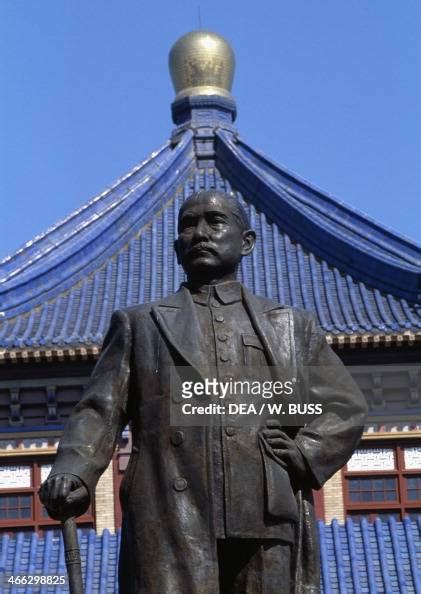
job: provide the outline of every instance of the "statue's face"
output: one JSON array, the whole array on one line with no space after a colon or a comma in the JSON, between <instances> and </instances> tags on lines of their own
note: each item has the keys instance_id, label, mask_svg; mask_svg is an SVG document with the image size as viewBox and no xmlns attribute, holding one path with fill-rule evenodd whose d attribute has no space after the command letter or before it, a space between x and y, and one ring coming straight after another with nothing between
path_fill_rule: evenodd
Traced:
<instances>
[{"instance_id":1,"label":"statue's face","mask_svg":"<svg viewBox=\"0 0 421 594\"><path fill-rule=\"evenodd\" d=\"M234 274L243 255L250 253L254 247L255 235L253 231L249 230L245 231L233 212L230 202L220 195L210 197L199 197L186 203L180 212L178 226L179 235L175 243L175 247L179 261L190 279L198 279L207 280L221 278L230 274Z\"/></svg>"}]
</instances>

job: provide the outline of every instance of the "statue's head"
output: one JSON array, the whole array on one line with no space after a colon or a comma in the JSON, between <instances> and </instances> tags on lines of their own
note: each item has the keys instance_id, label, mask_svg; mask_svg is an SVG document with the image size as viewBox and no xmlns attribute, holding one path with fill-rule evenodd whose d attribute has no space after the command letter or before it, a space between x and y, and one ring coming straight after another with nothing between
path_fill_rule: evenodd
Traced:
<instances>
[{"instance_id":1,"label":"statue's head","mask_svg":"<svg viewBox=\"0 0 421 594\"><path fill-rule=\"evenodd\" d=\"M210 282L220 279L235 278L236 272L242 257L251 253L255 245L256 235L250 227L246 212L234 195L215 190L205 190L193 194L183 203L178 216L178 236L174 244L179 264L182 265L190 281Z\"/></svg>"}]
</instances>

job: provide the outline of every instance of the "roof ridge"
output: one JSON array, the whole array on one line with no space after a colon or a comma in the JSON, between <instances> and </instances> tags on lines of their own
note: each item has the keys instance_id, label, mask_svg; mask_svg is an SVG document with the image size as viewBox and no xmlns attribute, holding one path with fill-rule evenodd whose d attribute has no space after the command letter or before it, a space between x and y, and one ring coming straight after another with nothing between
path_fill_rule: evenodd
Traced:
<instances>
[{"instance_id":1,"label":"roof ridge","mask_svg":"<svg viewBox=\"0 0 421 594\"><path fill-rule=\"evenodd\" d=\"M354 278L382 291L414 301L418 301L421 288L421 261L419 266L409 263L407 253L403 262L389 252L397 249L387 251L375 244L370 244L364 234L357 234L355 230L346 231L340 221L325 214L318 214L298 197L293 196L283 188L276 175L282 175L282 171L271 164L271 172L265 171L260 158L254 159L241 148L246 144L239 141L235 142L222 131L217 131L217 163L223 173L241 192L255 203L297 242L320 258L324 259L329 265L336 266L344 272L349 272ZM307 187L306 191L310 196L313 188ZM413 244L412 251L418 247Z\"/></svg>"},{"instance_id":2,"label":"roof ridge","mask_svg":"<svg viewBox=\"0 0 421 594\"><path fill-rule=\"evenodd\" d=\"M85 213L87 209L91 207L111 194L117 188L128 181L132 177L138 173L145 167L150 164L166 149L170 148L170 143L168 140L165 144L150 153L148 157L136 165L129 171L119 178L103 191L92 198L63 218L25 243L13 253L6 256L0 260L0 274L5 267L6 269L18 258L22 258L25 252L25 258L27 258L28 250L33 250L42 241L44 241L55 232L59 231L62 227L67 226L76 218Z\"/></svg>"},{"instance_id":3,"label":"roof ridge","mask_svg":"<svg viewBox=\"0 0 421 594\"><path fill-rule=\"evenodd\" d=\"M81 274L92 269L92 262L96 262L95 269L99 267L97 261L94 257L95 253L101 253L104 257L109 254L110 246L115 246L115 240L109 237L109 229L120 219L125 219L125 231L119 228L114 231L120 235L118 241L122 241L123 237L133 226L150 214L150 209L160 201L160 195L152 191L154 186L162 176L167 177L167 183L173 184L179 179L180 173L185 171L192 157L191 144L192 133L186 133L184 142L179 143L170 156L172 162L179 160L179 169L173 169L169 163L162 162L159 177L149 176L143 192L139 195L138 188L145 180L140 181L138 186L129 190L127 195L132 194L133 198L130 205L126 204L122 207L124 200L121 200L116 209L111 209L111 213L115 213L114 219L110 220L106 225L106 218L101 226L99 217L94 221L99 227L98 233L85 236L80 245L76 244L71 252L63 250L62 246L59 254L48 262L48 268L32 270L33 275L22 279L18 275L8 283L0 294L3 294L3 300L2 309L17 310L12 316L18 314L28 301L33 303L33 308L41 297L48 294L58 286L62 292L64 286L73 286L80 278ZM144 212L139 211L140 218L133 219L129 216L135 205L149 193L149 207ZM59 278L54 271L57 267L68 262L71 270L65 275L61 273ZM98 245L105 232L108 233L106 244ZM36 293L33 292L32 284L37 279ZM84 252L84 259L79 257L80 252ZM181 160L186 161L185 166L181 166ZM43 277L43 283L38 282ZM94 244L98 244L95 249Z\"/></svg>"},{"instance_id":4,"label":"roof ridge","mask_svg":"<svg viewBox=\"0 0 421 594\"><path fill-rule=\"evenodd\" d=\"M402 234L385 224L381 223L369 215L313 184L294 172L272 160L263 153L253 148L239 136L235 136L235 143L241 146L258 159L266 163L278 173L285 175L300 185L305 187L327 201L332 205L350 213L361 221L363 224L368 222L372 227L391 238L396 239L405 244L411 249L415 248L419 251L420 255L417 265L421 266L421 245L417 241ZM289 193L297 195L297 191L286 185L283 189ZM221 134L230 142L228 136L221 131ZM299 200L306 200L305 196L299 196ZM327 213L326 216L332 217L332 213ZM318 205L311 205L312 208L317 208ZM283 183L278 180L281 185Z\"/></svg>"}]
</instances>

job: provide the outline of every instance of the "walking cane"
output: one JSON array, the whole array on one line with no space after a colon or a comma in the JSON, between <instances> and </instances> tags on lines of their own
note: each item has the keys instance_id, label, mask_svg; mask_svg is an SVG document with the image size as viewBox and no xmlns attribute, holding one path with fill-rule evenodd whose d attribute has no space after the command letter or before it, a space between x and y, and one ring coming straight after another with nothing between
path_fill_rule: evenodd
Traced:
<instances>
[{"instance_id":1,"label":"walking cane","mask_svg":"<svg viewBox=\"0 0 421 594\"><path fill-rule=\"evenodd\" d=\"M83 594L83 582L82 578L80 552L78 541L76 525L74 517L70 517L62 521L62 530L64 545L65 560L69 581L69 590L70 594Z\"/></svg>"}]
</instances>

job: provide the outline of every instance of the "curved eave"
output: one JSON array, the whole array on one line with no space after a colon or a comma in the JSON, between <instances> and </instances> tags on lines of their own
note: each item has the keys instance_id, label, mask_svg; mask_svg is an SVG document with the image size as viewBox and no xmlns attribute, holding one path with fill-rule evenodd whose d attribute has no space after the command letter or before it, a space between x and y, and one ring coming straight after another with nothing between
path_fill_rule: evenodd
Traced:
<instances>
[{"instance_id":1,"label":"curved eave","mask_svg":"<svg viewBox=\"0 0 421 594\"><path fill-rule=\"evenodd\" d=\"M126 184L127 179L120 185L115 185L112 193L107 195L106 204L102 205L101 213L93 212L71 232L66 234L49 249L41 249L33 256L37 263L29 259L23 269L15 269L3 283L3 287L0 293L3 313L7 319L38 306L59 292L65 291L100 266L127 241L134 228L138 228L148 223L162 205L162 194L171 193L192 164L194 155L191 132L186 132L176 148L161 151L142 168L138 169L135 183ZM84 215L89 214L85 208Z\"/></svg>"},{"instance_id":2,"label":"curved eave","mask_svg":"<svg viewBox=\"0 0 421 594\"><path fill-rule=\"evenodd\" d=\"M368 220L364 220L362 215L338 202L276 166L237 138L222 131L216 131L216 162L221 171L244 195L261 208L294 240L330 265L338 267L341 271L350 274L353 278L385 292L414 301L420 301L421 285L421 248Z\"/></svg>"},{"instance_id":3,"label":"curved eave","mask_svg":"<svg viewBox=\"0 0 421 594\"><path fill-rule=\"evenodd\" d=\"M160 149L151 153L149 157L137 165L129 172L120 178L108 188L93 198L81 207L73 212L67 217L26 243L18 250L0 261L0 276L3 282L7 282L19 275L21 279L25 272L35 269L42 258L42 268L50 254L72 239L79 238L94 221L109 213L111 206L117 207L116 198L120 196L123 200L124 193L127 188L137 184L140 176L144 176L154 163L161 161L170 150L170 145L167 141Z\"/></svg>"}]
</instances>

